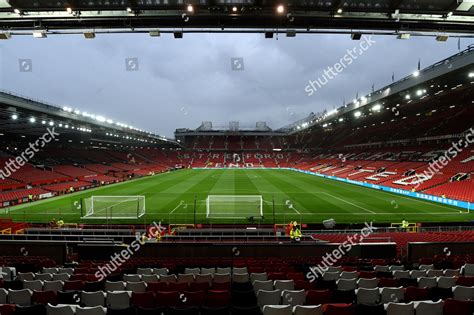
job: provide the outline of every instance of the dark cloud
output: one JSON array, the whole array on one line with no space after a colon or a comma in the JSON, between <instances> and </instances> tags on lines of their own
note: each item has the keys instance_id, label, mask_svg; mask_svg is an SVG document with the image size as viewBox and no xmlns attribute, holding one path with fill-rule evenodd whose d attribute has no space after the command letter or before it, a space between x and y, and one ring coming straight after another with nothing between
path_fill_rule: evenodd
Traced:
<instances>
[{"instance_id":1,"label":"dark cloud","mask_svg":"<svg viewBox=\"0 0 474 315\"><path fill-rule=\"evenodd\" d=\"M310 113L342 105L343 100L350 102L358 92L360 96L370 92L373 83L377 89L391 82L392 71L398 79L415 71L420 58L424 67L458 52L457 41L451 38L447 43L436 42L433 37L414 38L404 41L382 36L372 38L377 42L336 77L310 97L304 90L309 80L316 80L328 66L332 66L359 42L350 40L349 35L299 35L295 38L266 39L260 34L185 34L183 39L175 40L172 35L164 34L158 39L142 34L123 35L98 35L95 40L84 40L82 36L50 36L46 39L37 39L27 36L17 36L0 45L0 84L3 89L58 105L67 106L94 113L144 129L169 136L179 127L195 128L203 121L213 121L215 126L226 126L230 120L239 120L242 126L254 126L256 121L267 121L271 127L277 128L304 117ZM28 73L18 71L18 59L32 59L33 71ZM244 71L232 71L230 60L235 57L244 59ZM126 71L125 58L138 58L138 71ZM462 48L471 43L463 39Z\"/></svg>"}]
</instances>

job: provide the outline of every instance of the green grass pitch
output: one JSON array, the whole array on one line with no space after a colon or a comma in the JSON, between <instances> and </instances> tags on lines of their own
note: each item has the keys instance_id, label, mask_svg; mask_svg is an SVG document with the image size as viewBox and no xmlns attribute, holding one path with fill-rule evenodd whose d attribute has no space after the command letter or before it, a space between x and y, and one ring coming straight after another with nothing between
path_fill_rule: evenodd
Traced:
<instances>
[{"instance_id":1,"label":"green grass pitch","mask_svg":"<svg viewBox=\"0 0 474 315\"><path fill-rule=\"evenodd\" d=\"M293 219L303 223L320 223L327 218L334 218L337 223L361 223L371 221L382 223L399 222L404 218L410 222L466 222L474 219L474 214L462 209L339 182L289 170L256 169L219 169L193 170L187 169L153 176L26 204L0 210L0 217L11 218L16 221L41 222L48 222L53 218L62 219L67 223L93 223L104 224L106 220L88 219L81 219L80 203L82 199L92 196L121 196L142 195L146 197L146 215L139 219L117 220L109 220L108 223L127 223L148 224L154 221L166 223L194 223L194 204L196 199L196 223L246 223L247 219L235 219L236 213L229 213L229 219L206 219L206 199L208 195L263 195L263 210L264 218L261 223L273 224L275 218L276 223L286 223Z\"/></svg>"}]
</instances>

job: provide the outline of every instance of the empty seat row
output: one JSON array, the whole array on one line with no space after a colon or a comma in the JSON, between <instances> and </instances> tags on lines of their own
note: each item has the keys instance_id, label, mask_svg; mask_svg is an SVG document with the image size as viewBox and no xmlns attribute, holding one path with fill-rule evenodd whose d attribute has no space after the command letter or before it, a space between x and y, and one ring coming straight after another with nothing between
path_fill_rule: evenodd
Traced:
<instances>
[{"instance_id":1,"label":"empty seat row","mask_svg":"<svg viewBox=\"0 0 474 315\"><path fill-rule=\"evenodd\" d=\"M327 271L323 273L322 278L324 280L352 279L365 278L372 278L377 276L377 272L380 276L382 273L385 278L389 274L395 278L398 279L404 278L413 279L426 276L431 277L446 276L450 277L455 276L461 276L461 271L456 269L440 270L412 270L410 271L406 270L390 270L389 266L378 266L385 268L380 268L372 273L373 272L341 271ZM404 267L400 266L401 269Z\"/></svg>"},{"instance_id":2,"label":"empty seat row","mask_svg":"<svg viewBox=\"0 0 474 315\"><path fill-rule=\"evenodd\" d=\"M357 288L367 288L386 287L390 287L403 286L403 278L398 280L396 279L381 279L373 278L371 279L339 279L335 281L336 288L340 290L353 290ZM450 288L458 284L464 284L456 277L446 277L421 277L413 279L410 279L410 281L406 281L406 286L417 285L420 287L426 287L431 288L433 287Z\"/></svg>"}]
</instances>

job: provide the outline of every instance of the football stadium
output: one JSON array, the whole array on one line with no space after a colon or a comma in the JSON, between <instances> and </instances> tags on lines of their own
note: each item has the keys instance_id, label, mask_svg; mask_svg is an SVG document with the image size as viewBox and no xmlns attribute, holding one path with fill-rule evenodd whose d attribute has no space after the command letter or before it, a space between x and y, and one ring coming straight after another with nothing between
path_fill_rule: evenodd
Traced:
<instances>
[{"instance_id":1,"label":"football stadium","mask_svg":"<svg viewBox=\"0 0 474 315\"><path fill-rule=\"evenodd\" d=\"M460 315L474 315L474 1L467 0L264 1L260 0L198 1L98 1L0 0L0 315Z\"/></svg>"}]
</instances>

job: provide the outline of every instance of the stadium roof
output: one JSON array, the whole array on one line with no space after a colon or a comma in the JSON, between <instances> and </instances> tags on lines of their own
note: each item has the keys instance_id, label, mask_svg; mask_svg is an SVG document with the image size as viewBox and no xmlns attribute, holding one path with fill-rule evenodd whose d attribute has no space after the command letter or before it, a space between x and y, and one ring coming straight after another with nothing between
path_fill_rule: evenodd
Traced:
<instances>
[{"instance_id":1,"label":"stadium roof","mask_svg":"<svg viewBox=\"0 0 474 315\"><path fill-rule=\"evenodd\" d=\"M354 100L350 103L330 111L326 111L320 114L312 114L305 118L279 129L279 131L285 131L289 133L295 133L315 127L329 127L334 124L351 119L356 119L365 113L370 112L376 112L387 109L395 111L394 107L397 107L409 104L415 100L437 95L467 85L473 86L474 82L474 45L471 45L465 50L444 60L438 62L424 69L421 69L402 79L371 93Z\"/></svg>"},{"instance_id":2,"label":"stadium roof","mask_svg":"<svg viewBox=\"0 0 474 315\"><path fill-rule=\"evenodd\" d=\"M1 132L0 136L6 135L10 138L18 137L38 136L42 135L48 127L55 127L56 131L62 135L59 139L74 142L117 146L138 147L151 146L174 147L178 145L175 141L149 132L144 131L135 127L100 116L66 107L61 108L38 101L15 95L15 94L4 91L0 93L0 128Z\"/></svg>"},{"instance_id":3,"label":"stadium roof","mask_svg":"<svg viewBox=\"0 0 474 315\"><path fill-rule=\"evenodd\" d=\"M57 0L0 0L0 27L5 31L31 34L31 30L42 30L53 33L59 30L70 32L77 30L88 30L93 33L113 29L123 32L148 32L152 29L154 37L163 32L233 32L273 32L291 29L291 34L302 32L333 32L342 31L350 33L382 31L392 34L410 32L416 36L417 32L446 33L462 33L466 36L472 36L474 32L472 25L474 21L474 0L359 0L355 1L333 0L322 1L316 0L229 0L188 0L114 0L110 1L98 0Z\"/></svg>"}]
</instances>

